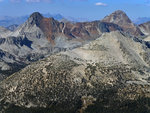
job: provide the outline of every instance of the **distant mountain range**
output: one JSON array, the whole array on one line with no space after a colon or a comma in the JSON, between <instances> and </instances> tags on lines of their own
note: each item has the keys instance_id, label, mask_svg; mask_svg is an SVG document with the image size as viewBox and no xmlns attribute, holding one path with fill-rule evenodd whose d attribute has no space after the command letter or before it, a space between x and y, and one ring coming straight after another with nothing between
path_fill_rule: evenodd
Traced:
<instances>
[{"instance_id":1,"label":"distant mountain range","mask_svg":"<svg viewBox=\"0 0 150 113\"><path fill-rule=\"evenodd\" d=\"M26 21L27 21L27 20L29 17L29 15L25 15L25 16L16 17L6 16L1 16L0 19L0 26L6 27L10 28L11 26L11 31L12 29L13 31L12 26L16 25L14 26L18 25L18 26L22 24ZM84 18L79 18L69 17L65 17L60 14L52 14L46 13L48 14L41 14L45 17L50 18L52 17L56 20L60 21L64 19L69 20L67 21L77 22L90 21L88 19Z\"/></svg>"},{"instance_id":2,"label":"distant mountain range","mask_svg":"<svg viewBox=\"0 0 150 113\"><path fill-rule=\"evenodd\" d=\"M8 16L0 16L0 26L7 27L11 26L11 28L13 24L13 26L16 25L20 25L24 23L29 17L29 15L25 15L25 16L14 17ZM86 18L79 18L69 17L65 17L60 14L54 14L46 13L48 14L43 14L44 17L52 17L57 20L59 21L63 19L66 19L70 21L77 22L92 21ZM134 24L138 25L146 22L150 21L150 17L140 17L134 20L132 20Z\"/></svg>"},{"instance_id":3,"label":"distant mountain range","mask_svg":"<svg viewBox=\"0 0 150 113\"><path fill-rule=\"evenodd\" d=\"M137 25L148 22L149 20L150 22L150 17L141 17L139 18L138 18L134 20L133 19L133 23L137 24Z\"/></svg>"},{"instance_id":4,"label":"distant mountain range","mask_svg":"<svg viewBox=\"0 0 150 113\"><path fill-rule=\"evenodd\" d=\"M7 16L1 16L0 19L0 26L7 27L11 26L12 25L20 25L24 23L26 20L27 22L27 18L28 19L30 15L26 15L26 16L15 17ZM49 14L43 14L44 17L52 17L57 20L60 20L64 18L62 15L58 14L51 14L47 13Z\"/></svg>"}]
</instances>

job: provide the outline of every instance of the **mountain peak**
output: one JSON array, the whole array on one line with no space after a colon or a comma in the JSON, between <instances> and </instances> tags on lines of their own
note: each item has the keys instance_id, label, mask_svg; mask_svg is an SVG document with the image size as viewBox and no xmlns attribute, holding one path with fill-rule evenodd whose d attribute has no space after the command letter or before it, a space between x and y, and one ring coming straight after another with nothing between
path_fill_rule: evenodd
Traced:
<instances>
[{"instance_id":1,"label":"mountain peak","mask_svg":"<svg viewBox=\"0 0 150 113\"><path fill-rule=\"evenodd\" d=\"M120 10L118 10L114 12L108 16L105 17L102 21L102 22L113 23L118 25L122 28L124 32L134 35L142 36L143 34L138 27L135 26L126 14L126 13Z\"/></svg>"},{"instance_id":2,"label":"mountain peak","mask_svg":"<svg viewBox=\"0 0 150 113\"><path fill-rule=\"evenodd\" d=\"M43 17L39 12L35 12L31 14L29 18L31 24L33 25L34 24L39 25L41 21L43 18Z\"/></svg>"},{"instance_id":3,"label":"mountain peak","mask_svg":"<svg viewBox=\"0 0 150 113\"><path fill-rule=\"evenodd\" d=\"M119 25L120 23L122 25L132 23L131 21L124 11L120 10L118 10L114 12L108 16L107 16L101 21L107 22L114 23Z\"/></svg>"},{"instance_id":4,"label":"mountain peak","mask_svg":"<svg viewBox=\"0 0 150 113\"><path fill-rule=\"evenodd\" d=\"M121 10L117 10L113 13L120 14L127 14L123 11Z\"/></svg>"},{"instance_id":5,"label":"mountain peak","mask_svg":"<svg viewBox=\"0 0 150 113\"><path fill-rule=\"evenodd\" d=\"M30 17L31 18L40 18L38 17L42 18L43 17L39 12L35 12L31 14Z\"/></svg>"}]
</instances>

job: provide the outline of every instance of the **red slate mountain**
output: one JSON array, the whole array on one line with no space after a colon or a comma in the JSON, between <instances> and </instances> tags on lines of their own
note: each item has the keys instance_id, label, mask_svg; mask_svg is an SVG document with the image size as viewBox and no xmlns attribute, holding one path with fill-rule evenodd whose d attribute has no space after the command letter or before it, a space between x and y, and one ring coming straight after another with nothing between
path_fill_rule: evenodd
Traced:
<instances>
[{"instance_id":1,"label":"red slate mountain","mask_svg":"<svg viewBox=\"0 0 150 113\"><path fill-rule=\"evenodd\" d=\"M101 21L104 22L113 23L118 25L122 28L124 32L129 33L133 35L134 35L138 36L143 35L143 34L137 26L135 26L126 14L127 13L122 12L124 11L118 10L114 12L108 16L107 16Z\"/></svg>"}]
</instances>

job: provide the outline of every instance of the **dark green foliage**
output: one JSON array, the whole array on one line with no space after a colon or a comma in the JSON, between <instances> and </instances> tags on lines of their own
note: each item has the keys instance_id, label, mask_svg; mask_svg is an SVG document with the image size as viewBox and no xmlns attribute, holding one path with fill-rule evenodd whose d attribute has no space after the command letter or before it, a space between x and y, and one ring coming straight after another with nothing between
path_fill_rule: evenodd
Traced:
<instances>
[{"instance_id":1,"label":"dark green foliage","mask_svg":"<svg viewBox=\"0 0 150 113\"><path fill-rule=\"evenodd\" d=\"M137 98L139 99L133 100L124 100L118 97L116 93L117 93L117 88L113 88L108 90L102 90L104 91L100 93L98 98L94 103L93 105L88 106L88 108L82 113L150 113L150 98L142 97ZM67 101L63 103L50 103L49 106L51 107L47 108L28 108L20 107L12 105L11 105L5 110L6 112L4 113L79 113L79 109L81 109L82 105L81 99L80 101L72 102L74 101L67 102Z\"/></svg>"},{"instance_id":2,"label":"dark green foliage","mask_svg":"<svg viewBox=\"0 0 150 113\"><path fill-rule=\"evenodd\" d=\"M150 113L150 108L149 110L150 104L150 98L140 98L136 100L128 100L124 101L116 100L115 99L113 96L111 100L109 100L105 99L101 101L96 101L94 104L94 105L89 106L85 111L84 113Z\"/></svg>"},{"instance_id":3,"label":"dark green foliage","mask_svg":"<svg viewBox=\"0 0 150 113\"><path fill-rule=\"evenodd\" d=\"M9 66L13 68L9 70L4 71L6 70L2 71L1 69L0 72L1 73L9 76L10 75L16 72L17 72L22 69L26 66L28 66L26 64L22 63L21 65L16 63L13 64L9 63L8 64Z\"/></svg>"},{"instance_id":4,"label":"dark green foliage","mask_svg":"<svg viewBox=\"0 0 150 113\"><path fill-rule=\"evenodd\" d=\"M53 105L49 108L31 108L19 107L14 105L10 105L9 108L8 107L5 111L5 113L77 113L79 108L81 107L81 101L79 101L76 105L72 106L70 105L73 105L69 103L71 102L67 102L62 104L57 103L53 103Z\"/></svg>"},{"instance_id":5,"label":"dark green foliage","mask_svg":"<svg viewBox=\"0 0 150 113\"><path fill-rule=\"evenodd\" d=\"M113 98L112 96L111 100L106 98L100 101L101 100L96 101L93 105L89 106L84 112L85 113L150 113L150 108L149 110L150 104L150 98L140 98L137 100L129 100L123 101L115 100L114 96ZM80 101L77 105L71 108L71 106L69 109L69 103L61 104L55 104L49 108L28 108L20 107L12 105L4 112L7 113L77 113L77 112L81 106L81 102Z\"/></svg>"}]
</instances>

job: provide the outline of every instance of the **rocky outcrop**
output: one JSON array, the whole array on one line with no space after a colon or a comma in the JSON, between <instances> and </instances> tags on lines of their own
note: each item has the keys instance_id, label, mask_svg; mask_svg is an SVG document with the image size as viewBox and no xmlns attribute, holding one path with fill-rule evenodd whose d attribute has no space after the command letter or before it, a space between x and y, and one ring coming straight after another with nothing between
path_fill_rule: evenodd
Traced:
<instances>
[{"instance_id":1,"label":"rocky outcrop","mask_svg":"<svg viewBox=\"0 0 150 113\"><path fill-rule=\"evenodd\" d=\"M33 12L35 13L31 14L28 20L28 22L29 20L31 25L35 25L40 26L41 21L44 17L38 12Z\"/></svg>"},{"instance_id":2,"label":"rocky outcrop","mask_svg":"<svg viewBox=\"0 0 150 113\"><path fill-rule=\"evenodd\" d=\"M9 29L11 31L15 31L17 29L18 25L16 24L14 24L7 27L7 29Z\"/></svg>"},{"instance_id":3,"label":"rocky outcrop","mask_svg":"<svg viewBox=\"0 0 150 113\"><path fill-rule=\"evenodd\" d=\"M11 31L3 27L0 27L0 38L4 38L8 36L7 35L11 33Z\"/></svg>"},{"instance_id":4,"label":"rocky outcrop","mask_svg":"<svg viewBox=\"0 0 150 113\"><path fill-rule=\"evenodd\" d=\"M145 22L147 23L140 24L139 27L142 32L146 35L150 35L150 22Z\"/></svg>"}]
</instances>

